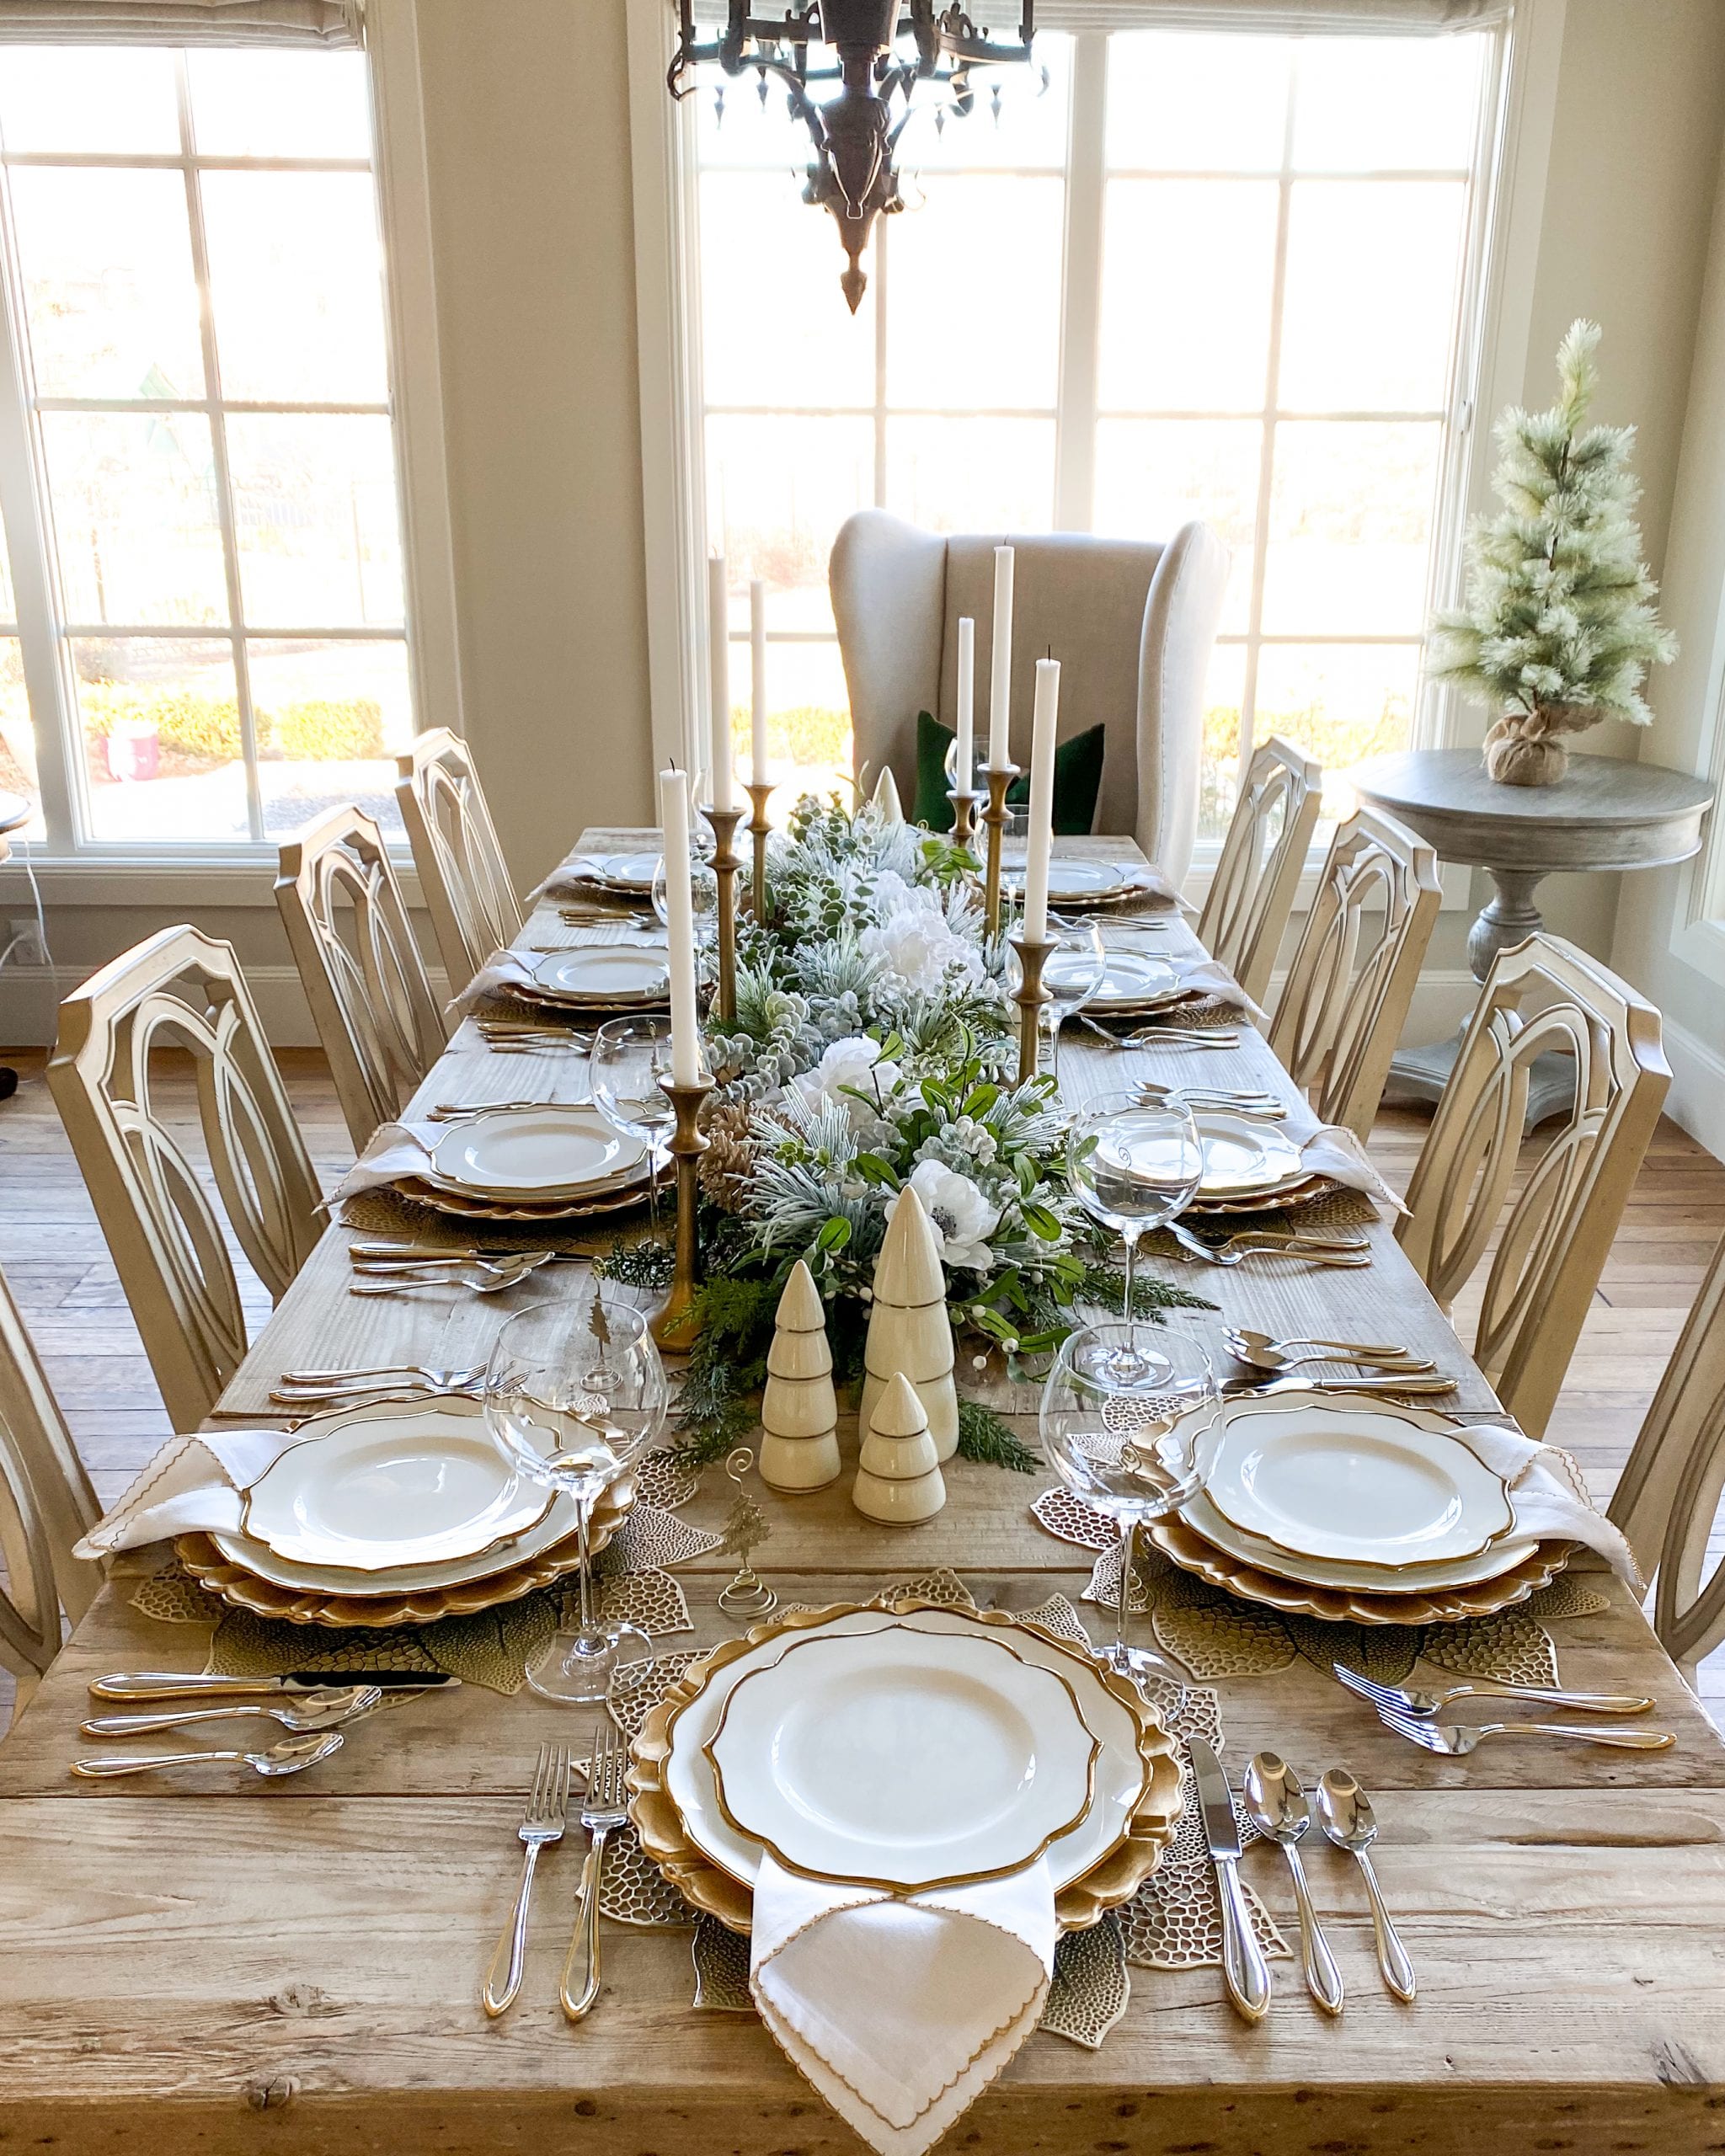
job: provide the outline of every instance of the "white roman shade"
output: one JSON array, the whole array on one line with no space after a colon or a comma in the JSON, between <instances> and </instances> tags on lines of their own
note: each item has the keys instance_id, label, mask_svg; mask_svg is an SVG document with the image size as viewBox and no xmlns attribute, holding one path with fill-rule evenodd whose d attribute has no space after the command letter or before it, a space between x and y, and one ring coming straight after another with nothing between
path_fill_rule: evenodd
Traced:
<instances>
[{"instance_id":1,"label":"white roman shade","mask_svg":"<svg viewBox=\"0 0 1725 2156\"><path fill-rule=\"evenodd\" d=\"M0 0L0 42L190 45L358 46L363 43L363 0Z\"/></svg>"}]
</instances>

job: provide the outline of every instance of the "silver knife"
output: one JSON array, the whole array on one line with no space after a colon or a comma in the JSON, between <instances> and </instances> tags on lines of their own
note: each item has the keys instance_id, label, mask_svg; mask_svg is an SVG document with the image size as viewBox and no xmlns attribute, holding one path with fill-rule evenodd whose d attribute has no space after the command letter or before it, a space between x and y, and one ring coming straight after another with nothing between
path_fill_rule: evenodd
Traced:
<instances>
[{"instance_id":1,"label":"silver knife","mask_svg":"<svg viewBox=\"0 0 1725 2156\"><path fill-rule=\"evenodd\" d=\"M1223 1932L1223 1971L1231 2000L1242 2017L1255 2024L1264 2016L1270 2001L1272 1982L1269 1968L1254 1934L1236 1867L1242 1851L1240 1832L1227 1778L1213 1748L1202 1737L1188 1739L1205 1838L1215 1870Z\"/></svg>"},{"instance_id":2,"label":"silver knife","mask_svg":"<svg viewBox=\"0 0 1725 2156\"><path fill-rule=\"evenodd\" d=\"M181 1697L200 1699L261 1697L312 1693L367 1685L386 1689L436 1689L457 1686L461 1680L441 1673L395 1670L366 1671L341 1669L335 1671L302 1671L263 1677L249 1677L166 1672L120 1673L92 1680L88 1688L93 1696L102 1699L141 1700Z\"/></svg>"},{"instance_id":3,"label":"silver knife","mask_svg":"<svg viewBox=\"0 0 1725 2156\"><path fill-rule=\"evenodd\" d=\"M1327 1393L1375 1393L1415 1396L1445 1396L1458 1390L1457 1380L1437 1373L1318 1378L1295 1374L1264 1381L1250 1378L1226 1379L1220 1389L1222 1398L1272 1396L1279 1392L1314 1391Z\"/></svg>"}]
</instances>

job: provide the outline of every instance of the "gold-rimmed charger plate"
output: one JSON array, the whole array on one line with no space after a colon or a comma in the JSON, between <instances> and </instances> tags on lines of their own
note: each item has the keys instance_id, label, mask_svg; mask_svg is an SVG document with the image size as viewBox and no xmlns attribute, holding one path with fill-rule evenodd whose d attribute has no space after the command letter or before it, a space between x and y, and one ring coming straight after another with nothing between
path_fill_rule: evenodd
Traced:
<instances>
[{"instance_id":1,"label":"gold-rimmed charger plate","mask_svg":"<svg viewBox=\"0 0 1725 2156\"><path fill-rule=\"evenodd\" d=\"M537 1222L550 1225L563 1220L601 1217L636 1207L647 1202L649 1179L643 1174L617 1187L606 1187L585 1196L543 1201L493 1199L448 1189L417 1177L403 1177L391 1186L404 1198L454 1217L503 1221Z\"/></svg>"},{"instance_id":2,"label":"gold-rimmed charger plate","mask_svg":"<svg viewBox=\"0 0 1725 2156\"><path fill-rule=\"evenodd\" d=\"M663 1780L676 1719L713 1674L766 1641L868 1609L900 1614L937 1609L984 1625L1025 1631L1077 1658L1133 1717L1146 1771L1144 1791L1123 1838L1086 1873L1055 1895L1056 1919L1063 1931L1092 1927L1108 1910L1128 1901L1156 1868L1178 1823L1183 1801L1175 1745L1134 1684L1049 1629L1000 1611L960 1610L919 1598L880 1598L872 1602L838 1604L818 1609L786 1613L715 1647L686 1671L649 1714L631 1746L629 1811L643 1849L690 1903L737 1932L748 1933L752 1923L752 1891L694 1849Z\"/></svg>"},{"instance_id":3,"label":"gold-rimmed charger plate","mask_svg":"<svg viewBox=\"0 0 1725 2156\"><path fill-rule=\"evenodd\" d=\"M579 1536L572 1534L518 1565L505 1564L489 1576L446 1588L351 1595L297 1590L265 1580L230 1560L208 1535L195 1532L176 1538L175 1552L189 1574L223 1602L270 1620L339 1629L429 1624L447 1617L473 1614L519 1598L574 1572L579 1565ZM602 1495L595 1508L590 1535L590 1553L596 1556L618 1530L636 1498L633 1479L625 1476Z\"/></svg>"}]
</instances>

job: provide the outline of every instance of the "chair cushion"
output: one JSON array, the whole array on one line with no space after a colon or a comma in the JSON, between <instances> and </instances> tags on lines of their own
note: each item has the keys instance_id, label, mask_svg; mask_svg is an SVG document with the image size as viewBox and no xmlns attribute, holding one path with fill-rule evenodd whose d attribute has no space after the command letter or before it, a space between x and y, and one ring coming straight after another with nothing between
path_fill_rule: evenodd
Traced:
<instances>
[{"instance_id":1,"label":"chair cushion","mask_svg":"<svg viewBox=\"0 0 1725 2156\"><path fill-rule=\"evenodd\" d=\"M1101 723L1059 744L1055 755L1053 829L1055 835L1087 835L1092 830L1103 769L1104 726ZM937 832L950 830L954 822L945 762L956 735L925 710L918 713L916 787L911 820ZM1019 808L1028 803L1028 773L1017 779L1007 795L1009 804Z\"/></svg>"}]
</instances>

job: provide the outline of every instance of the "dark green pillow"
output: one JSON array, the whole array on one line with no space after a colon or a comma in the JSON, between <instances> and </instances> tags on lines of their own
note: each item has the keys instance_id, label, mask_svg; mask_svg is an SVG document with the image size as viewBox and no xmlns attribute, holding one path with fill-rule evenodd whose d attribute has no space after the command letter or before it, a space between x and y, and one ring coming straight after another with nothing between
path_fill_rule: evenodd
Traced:
<instances>
[{"instance_id":1,"label":"dark green pillow","mask_svg":"<svg viewBox=\"0 0 1725 2156\"><path fill-rule=\"evenodd\" d=\"M1104 727L1100 723L1058 745L1055 755L1053 830L1055 835L1087 835L1092 832L1103 767ZM953 820L945 766L955 735L927 711L919 712L917 725L917 780L912 821L938 833L951 830ZM1029 783L1028 772L1016 781L1007 796L1010 806L1019 807L1028 804Z\"/></svg>"}]
</instances>

